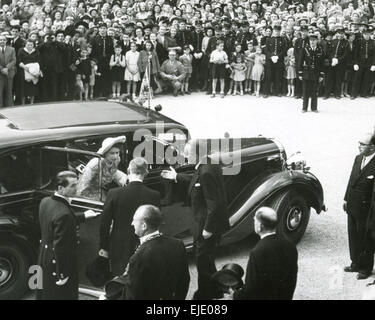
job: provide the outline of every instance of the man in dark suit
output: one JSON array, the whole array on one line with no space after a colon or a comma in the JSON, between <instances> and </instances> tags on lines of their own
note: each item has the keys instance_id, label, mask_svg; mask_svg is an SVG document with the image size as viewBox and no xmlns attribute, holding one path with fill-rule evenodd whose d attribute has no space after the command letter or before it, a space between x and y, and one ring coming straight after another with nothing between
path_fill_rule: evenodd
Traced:
<instances>
[{"instance_id":1,"label":"man in dark suit","mask_svg":"<svg viewBox=\"0 0 375 320\"><path fill-rule=\"evenodd\" d=\"M128 170L129 176L129 183L127 186L109 190L104 206L104 210L102 216L100 231L100 250L99 254L110 259L112 268L113 275L118 276L123 274L130 257L134 252L137 242L131 223L135 212L140 205L149 204L160 207L160 193L150 189L143 184L144 177L147 173L147 162L142 158L134 158L129 164Z\"/></svg>"},{"instance_id":2,"label":"man in dark suit","mask_svg":"<svg viewBox=\"0 0 375 320\"><path fill-rule=\"evenodd\" d=\"M373 269L374 255L373 246L370 235L367 229L367 222L370 212L371 197L374 186L375 166L375 137L371 134L366 134L359 142L359 155L356 156L351 173L344 199L344 210L348 216L348 228L349 246L351 265L344 268L345 272L358 272L357 279L367 279L371 274Z\"/></svg>"},{"instance_id":3,"label":"man in dark suit","mask_svg":"<svg viewBox=\"0 0 375 320\"><path fill-rule=\"evenodd\" d=\"M132 222L135 232L140 239L140 244L133 256L130 259L127 271L127 283L124 297L128 300L185 300L189 287L190 277L188 265L187 253L182 241L162 235L159 230L162 220L162 216L160 211L157 207L150 205L143 205L137 209Z\"/></svg>"},{"instance_id":4,"label":"man in dark suit","mask_svg":"<svg viewBox=\"0 0 375 320\"><path fill-rule=\"evenodd\" d=\"M194 295L194 299L209 299L221 297L211 279L211 275L216 272L214 249L219 244L222 234L229 229L226 194L223 181L222 172L220 165L208 163L210 159L207 155L207 141L192 140L185 146L185 153L187 156L189 164L196 164L196 171L192 174L185 174L177 173L173 169L170 171L162 170L162 177L188 186L188 199L194 215L195 220L194 237L194 245L195 257L198 273L198 289Z\"/></svg>"},{"instance_id":5,"label":"man in dark suit","mask_svg":"<svg viewBox=\"0 0 375 320\"><path fill-rule=\"evenodd\" d=\"M299 62L298 69L298 76L301 81L302 79L303 105L302 112L306 112L308 108L309 99L311 98L311 111L318 112L317 108L318 84L323 81L324 74L323 70L323 66L324 58L322 49L317 45L318 39L317 34L312 34L308 37L310 38L309 45L303 48L300 54L298 61Z\"/></svg>"},{"instance_id":6,"label":"man in dark suit","mask_svg":"<svg viewBox=\"0 0 375 320\"><path fill-rule=\"evenodd\" d=\"M90 210L83 213L75 214L71 208L69 202L69 198L75 196L77 185L77 175L73 172L69 171L59 172L56 178L57 190L53 196L45 198L41 201L39 211L39 220L41 231L41 240L38 263L42 270L42 288L38 289L36 297L39 300L78 300L78 275L77 252L77 227L79 223L90 217L94 217L98 214Z\"/></svg>"},{"instance_id":7,"label":"man in dark suit","mask_svg":"<svg viewBox=\"0 0 375 320\"><path fill-rule=\"evenodd\" d=\"M194 32L193 31L192 35L193 57L194 57L192 64L193 68L192 76L192 80L191 82L195 90L196 89L202 89L204 84L204 75L202 71L203 65L203 58L202 43L204 36L201 22L197 21Z\"/></svg>"},{"instance_id":8,"label":"man in dark suit","mask_svg":"<svg viewBox=\"0 0 375 320\"><path fill-rule=\"evenodd\" d=\"M272 208L262 207L256 213L254 219L254 229L261 239L257 244L250 252L246 273L246 277L244 286L233 294L234 300L245 300L249 299L260 300L292 300L296 285L298 266L297 262L298 258L298 254L295 245L288 241L279 237L276 233L276 229L278 221L276 212Z\"/></svg>"},{"instance_id":9,"label":"man in dark suit","mask_svg":"<svg viewBox=\"0 0 375 320\"><path fill-rule=\"evenodd\" d=\"M11 33L13 38L10 41L10 45L15 49L16 57L17 58L19 50L25 46L25 44L24 40L20 38L20 27L19 25L15 25L11 27ZM20 75L22 74L19 70L18 64L17 62L16 67L17 71L14 78L13 88L15 96L15 103L16 105L21 104L20 83L21 82Z\"/></svg>"},{"instance_id":10,"label":"man in dark suit","mask_svg":"<svg viewBox=\"0 0 375 320\"><path fill-rule=\"evenodd\" d=\"M6 45L7 40L4 35L0 35L0 108L3 107L13 106L14 102L13 101L13 80L15 75L16 69L16 56L15 49L11 47Z\"/></svg>"},{"instance_id":11,"label":"man in dark suit","mask_svg":"<svg viewBox=\"0 0 375 320\"><path fill-rule=\"evenodd\" d=\"M272 91L274 95L281 96L281 87L282 79L284 68L284 58L287 52L286 42L284 38L280 36L280 32L281 28L279 25L274 25L274 35L267 39L266 43L265 52L266 57L265 74L265 93L264 98L268 97L271 93L271 84L272 86Z\"/></svg>"}]
</instances>

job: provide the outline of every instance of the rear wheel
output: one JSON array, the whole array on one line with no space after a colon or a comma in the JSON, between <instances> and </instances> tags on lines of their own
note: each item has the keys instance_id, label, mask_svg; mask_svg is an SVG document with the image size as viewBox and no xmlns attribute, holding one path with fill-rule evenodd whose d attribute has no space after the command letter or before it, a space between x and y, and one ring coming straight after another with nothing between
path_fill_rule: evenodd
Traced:
<instances>
[{"instance_id":1,"label":"rear wheel","mask_svg":"<svg viewBox=\"0 0 375 320\"><path fill-rule=\"evenodd\" d=\"M23 297L26 292L27 288L28 274L29 258L22 248L15 244L8 241L2 242L0 244L0 300L19 299Z\"/></svg>"},{"instance_id":2,"label":"rear wheel","mask_svg":"<svg viewBox=\"0 0 375 320\"><path fill-rule=\"evenodd\" d=\"M277 233L282 237L294 243L298 243L301 239L304 234L309 221L310 215L310 208L307 203L306 199L297 192L293 190L287 190L278 195L271 203L271 207L277 212L279 221L277 229Z\"/></svg>"}]
</instances>

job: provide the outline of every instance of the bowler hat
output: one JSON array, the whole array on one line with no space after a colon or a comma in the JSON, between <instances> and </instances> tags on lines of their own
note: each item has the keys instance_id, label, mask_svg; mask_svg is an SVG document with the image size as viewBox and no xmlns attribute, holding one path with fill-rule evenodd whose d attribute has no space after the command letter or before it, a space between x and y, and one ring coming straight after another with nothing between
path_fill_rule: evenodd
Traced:
<instances>
[{"instance_id":1,"label":"bowler hat","mask_svg":"<svg viewBox=\"0 0 375 320\"><path fill-rule=\"evenodd\" d=\"M212 279L217 285L223 289L227 289L230 288L235 289L240 288L243 284L242 278L244 274L244 270L243 269L240 265L234 263L230 263L225 265L224 265L220 271L218 271L212 275Z\"/></svg>"}]
</instances>

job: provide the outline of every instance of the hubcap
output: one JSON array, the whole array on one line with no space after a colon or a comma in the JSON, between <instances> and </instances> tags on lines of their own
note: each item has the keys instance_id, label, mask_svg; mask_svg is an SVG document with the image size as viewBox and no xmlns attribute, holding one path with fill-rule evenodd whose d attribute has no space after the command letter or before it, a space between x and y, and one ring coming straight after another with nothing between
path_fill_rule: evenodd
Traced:
<instances>
[{"instance_id":1,"label":"hubcap","mask_svg":"<svg viewBox=\"0 0 375 320\"><path fill-rule=\"evenodd\" d=\"M4 285L11 279L13 272L13 270L11 261L6 258L2 257L0 257L0 287Z\"/></svg>"},{"instance_id":2,"label":"hubcap","mask_svg":"<svg viewBox=\"0 0 375 320\"><path fill-rule=\"evenodd\" d=\"M295 206L290 209L290 210L287 217L287 226L288 230L292 231L296 230L299 226L301 222L302 218L302 211L300 207Z\"/></svg>"}]
</instances>

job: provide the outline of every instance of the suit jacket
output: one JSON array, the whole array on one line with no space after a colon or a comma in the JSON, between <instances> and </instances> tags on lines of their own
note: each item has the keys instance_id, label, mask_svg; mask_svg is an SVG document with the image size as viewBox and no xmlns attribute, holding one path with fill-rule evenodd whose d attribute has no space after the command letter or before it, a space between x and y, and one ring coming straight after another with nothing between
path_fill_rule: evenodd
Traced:
<instances>
[{"instance_id":1,"label":"suit jacket","mask_svg":"<svg viewBox=\"0 0 375 320\"><path fill-rule=\"evenodd\" d=\"M133 253L137 242L133 227L131 225L134 214L138 207L142 205L149 204L160 207L160 196L159 192L150 189L141 182L135 181L124 187L111 189L108 193L104 206L104 210L101 216L100 237L100 247L109 252L109 258L111 259L113 275L122 275L130 257ZM113 222L112 229L110 228Z\"/></svg>"},{"instance_id":2,"label":"suit jacket","mask_svg":"<svg viewBox=\"0 0 375 320\"><path fill-rule=\"evenodd\" d=\"M77 229L78 223L84 220L83 214L76 216L65 199L55 196L45 198L41 201L39 211L39 219L41 231L41 241L38 261L38 265L42 267L43 273L43 289L37 291L37 299L46 300L67 300L78 299L78 275L77 252ZM68 278L68 282L63 286L56 286L56 280Z\"/></svg>"},{"instance_id":3,"label":"suit jacket","mask_svg":"<svg viewBox=\"0 0 375 320\"><path fill-rule=\"evenodd\" d=\"M185 300L189 287L190 277L186 250L183 243L179 240L161 235L146 242L141 245L130 259L128 270L128 283L126 287L126 299L131 300Z\"/></svg>"},{"instance_id":4,"label":"suit jacket","mask_svg":"<svg viewBox=\"0 0 375 320\"><path fill-rule=\"evenodd\" d=\"M19 50L25 46L25 44L24 40L18 37L15 41L12 40L11 42L11 46L15 49L16 55L18 54Z\"/></svg>"},{"instance_id":5,"label":"suit jacket","mask_svg":"<svg viewBox=\"0 0 375 320\"><path fill-rule=\"evenodd\" d=\"M114 51L113 46L113 40L112 38L108 36L102 37L100 35L96 35L91 44L92 44L92 56L100 63L106 63L110 58Z\"/></svg>"},{"instance_id":6,"label":"suit jacket","mask_svg":"<svg viewBox=\"0 0 375 320\"><path fill-rule=\"evenodd\" d=\"M292 300L296 284L298 267L297 263L298 255L295 245L290 242L279 237L277 234L267 236L259 241L255 247L251 250L246 272L245 284L242 288L234 293L234 300L245 300L249 299L260 300Z\"/></svg>"},{"instance_id":7,"label":"suit jacket","mask_svg":"<svg viewBox=\"0 0 375 320\"><path fill-rule=\"evenodd\" d=\"M222 174L222 170L220 166L215 164L204 164L199 166L195 173L191 175L185 174L177 174L177 182L188 184L188 200L193 211L196 224L196 237L202 233L203 229L218 235L222 234L229 229L229 218L227 210L227 199Z\"/></svg>"},{"instance_id":8,"label":"suit jacket","mask_svg":"<svg viewBox=\"0 0 375 320\"><path fill-rule=\"evenodd\" d=\"M374 187L375 171L375 156L361 171L361 165L363 156L359 155L355 158L348 184L344 198L345 201L347 201L347 212L348 214L360 219L366 219L369 213L372 191Z\"/></svg>"},{"instance_id":9,"label":"suit jacket","mask_svg":"<svg viewBox=\"0 0 375 320\"><path fill-rule=\"evenodd\" d=\"M0 71L4 68L8 68L8 78L13 78L16 72L16 54L15 49L9 46L5 46L5 52L3 55L1 48L0 51Z\"/></svg>"}]
</instances>

